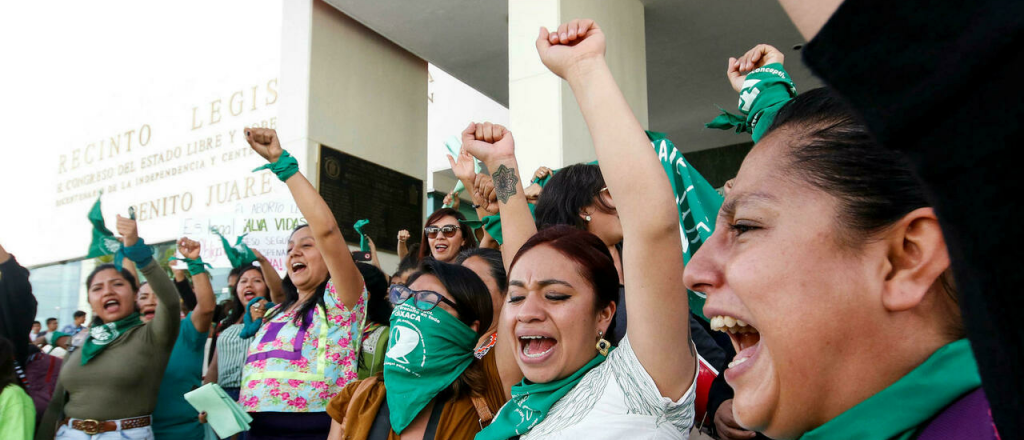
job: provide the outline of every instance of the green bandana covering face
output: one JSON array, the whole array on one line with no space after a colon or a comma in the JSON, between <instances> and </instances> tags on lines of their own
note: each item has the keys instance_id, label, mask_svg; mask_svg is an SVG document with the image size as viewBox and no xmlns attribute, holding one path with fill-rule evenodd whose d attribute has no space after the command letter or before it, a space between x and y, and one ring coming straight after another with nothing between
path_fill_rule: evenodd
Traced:
<instances>
[{"instance_id":1,"label":"green bandana covering face","mask_svg":"<svg viewBox=\"0 0 1024 440\"><path fill-rule=\"evenodd\" d=\"M967 339L961 339L939 348L923 363L891 385L824 424L800 437L803 440L832 439L846 438L855 439L910 439L932 418L958 399L980 387L981 383L976 362Z\"/></svg>"},{"instance_id":2,"label":"green bandana covering face","mask_svg":"<svg viewBox=\"0 0 1024 440\"><path fill-rule=\"evenodd\" d=\"M454 382L471 363L477 338L475 331L440 307L436 307L428 312L422 311L407 303L395 307L390 320L390 337L383 369L387 401L392 429L400 434L437 394Z\"/></svg>"},{"instance_id":3,"label":"green bandana covering face","mask_svg":"<svg viewBox=\"0 0 1024 440\"><path fill-rule=\"evenodd\" d=\"M364 231L363 228L371 222L367 219L363 219L355 222L353 227L356 232L360 235L360 252L370 252L370 248L367 237Z\"/></svg>"},{"instance_id":4,"label":"green bandana covering face","mask_svg":"<svg viewBox=\"0 0 1024 440\"><path fill-rule=\"evenodd\" d=\"M117 321L90 328L89 333L81 349L82 355L82 365L86 365L87 362L102 352L107 346L132 329L143 324L139 312L135 312L130 315Z\"/></svg>"},{"instance_id":5,"label":"green bandana covering face","mask_svg":"<svg viewBox=\"0 0 1024 440\"><path fill-rule=\"evenodd\" d=\"M723 202L723 198L685 159L672 143L664 134L648 131L647 135L656 151L664 171L669 178L676 200L681 233L684 264L688 264L701 245L709 239L713 232L718 212ZM689 306L691 312L708 321L702 312L706 297L704 294L688 290Z\"/></svg>"},{"instance_id":6,"label":"green bandana covering face","mask_svg":"<svg viewBox=\"0 0 1024 440\"><path fill-rule=\"evenodd\" d=\"M736 132L750 132L755 143L766 133L779 109L787 102L796 96L796 88L782 64L772 63L751 71L746 77L739 97L738 108L743 116L731 114L720 108L722 114L704 126L725 130L736 126Z\"/></svg>"},{"instance_id":7,"label":"green bandana covering face","mask_svg":"<svg viewBox=\"0 0 1024 440\"><path fill-rule=\"evenodd\" d=\"M475 440L503 440L526 434L544 419L553 405L563 397L579 383L585 374L605 361L607 357L598 353L596 357L568 377L548 383L531 383L524 379L518 384L511 388L511 399L504 405L490 425L485 428L475 436Z\"/></svg>"}]
</instances>

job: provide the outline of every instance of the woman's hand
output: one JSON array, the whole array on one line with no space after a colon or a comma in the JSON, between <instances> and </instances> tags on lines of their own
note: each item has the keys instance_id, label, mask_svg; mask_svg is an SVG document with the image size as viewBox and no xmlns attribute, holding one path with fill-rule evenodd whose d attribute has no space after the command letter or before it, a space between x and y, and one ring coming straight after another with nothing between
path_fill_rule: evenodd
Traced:
<instances>
[{"instance_id":1,"label":"woman's hand","mask_svg":"<svg viewBox=\"0 0 1024 440\"><path fill-rule=\"evenodd\" d=\"M459 196L457 192L453 192L446 194L443 200L443 205L450 205L454 209L458 210L460 205L460 200Z\"/></svg>"},{"instance_id":2,"label":"woman's hand","mask_svg":"<svg viewBox=\"0 0 1024 440\"><path fill-rule=\"evenodd\" d=\"M137 222L132 219L123 217L118 214L116 218L116 230L122 237L124 246L130 247L136 244L138 240Z\"/></svg>"},{"instance_id":3,"label":"woman's hand","mask_svg":"<svg viewBox=\"0 0 1024 440\"><path fill-rule=\"evenodd\" d=\"M462 141L463 149L486 164L490 164L497 160L514 158L514 141L510 132L500 124L484 123L470 123L462 134Z\"/></svg>"},{"instance_id":4,"label":"woman's hand","mask_svg":"<svg viewBox=\"0 0 1024 440\"><path fill-rule=\"evenodd\" d=\"M408 241L407 240L411 237L411 235L408 230L402 230L398 231L397 239L398 241L403 243Z\"/></svg>"},{"instance_id":5,"label":"woman's hand","mask_svg":"<svg viewBox=\"0 0 1024 440\"><path fill-rule=\"evenodd\" d=\"M475 167L475 162L473 156L469 154L465 147L461 147L457 159L451 155L447 155L452 170L456 177L465 184L472 182L476 174Z\"/></svg>"},{"instance_id":6,"label":"woman's hand","mask_svg":"<svg viewBox=\"0 0 1024 440\"><path fill-rule=\"evenodd\" d=\"M198 416L199 423L204 424L208 423L207 422L207 414L205 411L199 413Z\"/></svg>"},{"instance_id":7,"label":"woman's hand","mask_svg":"<svg viewBox=\"0 0 1024 440\"><path fill-rule=\"evenodd\" d=\"M178 252L188 259L195 260L199 258L201 254L201 245L199 242L183 237L177 242Z\"/></svg>"},{"instance_id":8,"label":"woman's hand","mask_svg":"<svg viewBox=\"0 0 1024 440\"><path fill-rule=\"evenodd\" d=\"M275 163L283 152L275 129L255 128L244 128L246 139L252 149L269 162Z\"/></svg>"},{"instance_id":9,"label":"woman's hand","mask_svg":"<svg viewBox=\"0 0 1024 440\"><path fill-rule=\"evenodd\" d=\"M553 172L551 169L545 166L541 166L536 170L534 175L533 180L540 180L552 174Z\"/></svg>"},{"instance_id":10,"label":"woman's hand","mask_svg":"<svg viewBox=\"0 0 1024 440\"><path fill-rule=\"evenodd\" d=\"M254 304L250 308L250 316L253 321L263 318L266 312L266 300L261 300Z\"/></svg>"},{"instance_id":11,"label":"woman's hand","mask_svg":"<svg viewBox=\"0 0 1024 440\"><path fill-rule=\"evenodd\" d=\"M539 55L544 65L555 74L565 79L579 71L591 60L603 58L605 53L605 38L603 33L594 21L589 19L577 19L561 25L555 32L549 33L547 29L542 27L536 43Z\"/></svg>"},{"instance_id":12,"label":"woman's hand","mask_svg":"<svg viewBox=\"0 0 1024 440\"><path fill-rule=\"evenodd\" d=\"M475 190L473 196L473 203L480 206L487 212L491 214L497 214L499 211L499 207L492 177L486 174L480 172L475 179Z\"/></svg>"},{"instance_id":13,"label":"woman's hand","mask_svg":"<svg viewBox=\"0 0 1024 440\"><path fill-rule=\"evenodd\" d=\"M714 423L720 439L725 440L741 440L754 438L756 433L745 429L734 419L732 408L733 398L723 402L719 407L714 417Z\"/></svg>"},{"instance_id":14,"label":"woman's hand","mask_svg":"<svg viewBox=\"0 0 1024 440\"><path fill-rule=\"evenodd\" d=\"M727 76L733 88L736 92L740 92L743 88L746 76L749 72L768 64L777 63L784 64L784 54L773 46L765 44L759 44L739 58L729 58L729 64L727 72Z\"/></svg>"}]
</instances>

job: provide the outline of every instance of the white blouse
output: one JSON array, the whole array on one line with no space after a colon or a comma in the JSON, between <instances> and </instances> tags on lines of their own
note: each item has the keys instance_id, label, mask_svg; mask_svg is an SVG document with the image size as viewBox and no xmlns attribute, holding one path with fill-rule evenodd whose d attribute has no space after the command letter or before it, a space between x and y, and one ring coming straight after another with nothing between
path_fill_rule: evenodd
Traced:
<instances>
[{"instance_id":1,"label":"white blouse","mask_svg":"<svg viewBox=\"0 0 1024 440\"><path fill-rule=\"evenodd\" d=\"M661 395L652 378L640 363L632 349L627 335L603 363L588 372L576 386L553 406L544 420L526 434L521 436L521 440L540 439L584 439L588 440L615 439L688 439L690 429L694 422L694 404L696 392L696 375L686 393L677 402Z\"/></svg>"}]
</instances>

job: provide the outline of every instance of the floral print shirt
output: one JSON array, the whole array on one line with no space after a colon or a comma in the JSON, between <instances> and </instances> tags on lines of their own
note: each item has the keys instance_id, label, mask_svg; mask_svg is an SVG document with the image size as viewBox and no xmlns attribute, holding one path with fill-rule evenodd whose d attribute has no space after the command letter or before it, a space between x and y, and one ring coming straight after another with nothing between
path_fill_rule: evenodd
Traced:
<instances>
[{"instance_id":1,"label":"floral print shirt","mask_svg":"<svg viewBox=\"0 0 1024 440\"><path fill-rule=\"evenodd\" d=\"M329 282L324 293L326 311L318 305L308 313L310 325L304 329L293 322L296 316L295 310L277 314L263 324L250 344L242 375L240 402L247 412L325 412L329 401L349 382L356 379L360 341L365 318L367 293L365 287L355 307L349 311L340 300L333 282Z\"/></svg>"}]
</instances>

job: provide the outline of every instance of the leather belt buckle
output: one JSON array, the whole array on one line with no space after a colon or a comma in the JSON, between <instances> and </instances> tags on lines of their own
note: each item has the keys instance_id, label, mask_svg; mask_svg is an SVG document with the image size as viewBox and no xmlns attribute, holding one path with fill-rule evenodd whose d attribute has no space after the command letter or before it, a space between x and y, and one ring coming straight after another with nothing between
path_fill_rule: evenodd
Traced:
<instances>
[{"instance_id":1,"label":"leather belt buckle","mask_svg":"<svg viewBox=\"0 0 1024 440\"><path fill-rule=\"evenodd\" d=\"M85 420L81 420L79 424L81 431L88 435L96 435L102 432L101 429L101 424L99 421L92 419L87 419Z\"/></svg>"}]
</instances>

